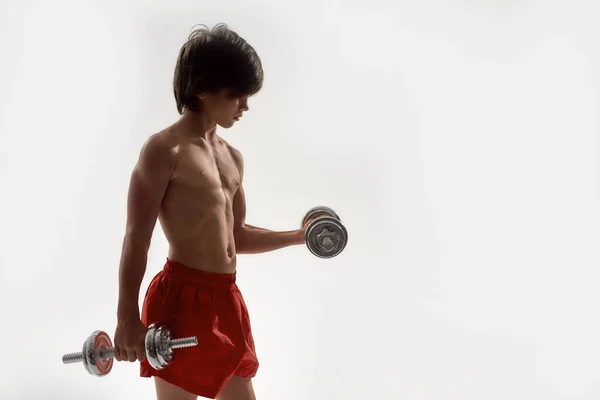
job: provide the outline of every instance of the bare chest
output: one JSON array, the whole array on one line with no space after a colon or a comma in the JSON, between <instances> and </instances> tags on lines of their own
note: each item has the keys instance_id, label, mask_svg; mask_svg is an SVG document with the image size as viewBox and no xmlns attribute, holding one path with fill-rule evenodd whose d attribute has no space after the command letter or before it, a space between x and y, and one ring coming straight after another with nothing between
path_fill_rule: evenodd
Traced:
<instances>
[{"instance_id":1,"label":"bare chest","mask_svg":"<svg viewBox=\"0 0 600 400\"><path fill-rule=\"evenodd\" d=\"M191 146L181 150L176 168L174 172L173 179L190 188L195 188L202 191L222 190L233 197L240 184L241 178L239 169L229 151L225 146L217 147L209 147Z\"/></svg>"}]
</instances>

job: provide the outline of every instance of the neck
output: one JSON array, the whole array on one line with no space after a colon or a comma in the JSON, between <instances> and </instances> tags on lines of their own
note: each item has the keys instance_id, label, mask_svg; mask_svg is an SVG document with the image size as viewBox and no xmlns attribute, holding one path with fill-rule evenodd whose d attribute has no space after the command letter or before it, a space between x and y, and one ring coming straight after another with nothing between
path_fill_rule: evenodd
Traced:
<instances>
[{"instance_id":1,"label":"neck","mask_svg":"<svg viewBox=\"0 0 600 400\"><path fill-rule=\"evenodd\" d=\"M204 138L206 140L211 140L215 138L216 134L216 124L214 121L210 121L204 113L191 111L186 108L176 124L184 128L184 131L188 133L190 137Z\"/></svg>"}]
</instances>

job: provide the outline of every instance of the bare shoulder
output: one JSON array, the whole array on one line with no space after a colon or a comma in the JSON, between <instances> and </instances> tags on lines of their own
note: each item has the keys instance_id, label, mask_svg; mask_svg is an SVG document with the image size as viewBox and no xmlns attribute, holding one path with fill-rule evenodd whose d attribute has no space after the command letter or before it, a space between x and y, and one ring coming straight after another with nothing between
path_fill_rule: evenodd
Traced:
<instances>
[{"instance_id":1,"label":"bare shoulder","mask_svg":"<svg viewBox=\"0 0 600 400\"><path fill-rule=\"evenodd\" d=\"M181 139L172 131L167 129L162 131L152 134L145 140L140 151L138 165L139 168L152 170L153 169L162 169L167 168L171 169L174 167L181 142Z\"/></svg>"},{"instance_id":2,"label":"bare shoulder","mask_svg":"<svg viewBox=\"0 0 600 400\"><path fill-rule=\"evenodd\" d=\"M150 135L146 140L143 145L142 150L147 152L154 153L175 154L177 151L181 143L181 140L176 133L171 130L166 129L155 133Z\"/></svg>"}]
</instances>

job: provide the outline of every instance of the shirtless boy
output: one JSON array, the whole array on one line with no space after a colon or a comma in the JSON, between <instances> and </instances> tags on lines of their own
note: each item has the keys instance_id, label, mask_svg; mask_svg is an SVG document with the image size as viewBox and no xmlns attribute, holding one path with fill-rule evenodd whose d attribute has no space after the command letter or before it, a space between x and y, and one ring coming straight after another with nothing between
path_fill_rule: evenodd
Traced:
<instances>
[{"instance_id":1,"label":"shirtless boy","mask_svg":"<svg viewBox=\"0 0 600 400\"><path fill-rule=\"evenodd\" d=\"M255 227L245 223L246 209L243 185L244 163L241 154L217 134L216 127L231 128L248 109L248 98L261 89L263 80L261 61L252 46L225 25L217 25L214 29L200 28L194 31L180 50L174 74L174 93L180 118L170 126L148 138L142 147L137 164L132 173L128 195L126 228L119 271L119 293L116 331L114 337L115 359L119 361L140 361L140 376L154 378L158 400L188 400L203 397L224 400L255 400L252 382L259 364L255 353L248 312L241 293L235 283L237 254L268 252L288 246L304 244L304 228L280 233ZM175 337L197 336L198 346L178 350L171 364L161 371L149 367L144 348L144 336L150 323L168 326ZM138 304L141 283L145 273L151 237L158 219L170 246L165 266L151 281L141 309Z\"/></svg>"}]
</instances>

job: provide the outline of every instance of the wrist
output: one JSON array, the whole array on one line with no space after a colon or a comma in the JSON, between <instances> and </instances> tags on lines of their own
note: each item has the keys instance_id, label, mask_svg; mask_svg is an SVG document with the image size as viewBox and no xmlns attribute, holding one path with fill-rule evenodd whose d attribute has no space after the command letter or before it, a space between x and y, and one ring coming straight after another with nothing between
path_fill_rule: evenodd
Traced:
<instances>
[{"instance_id":1,"label":"wrist","mask_svg":"<svg viewBox=\"0 0 600 400\"><path fill-rule=\"evenodd\" d=\"M299 229L295 232L295 242L298 246L299 245L305 244L305 229L303 228Z\"/></svg>"},{"instance_id":2,"label":"wrist","mask_svg":"<svg viewBox=\"0 0 600 400\"><path fill-rule=\"evenodd\" d=\"M119 304L117 308L117 319L124 321L134 319L139 319L140 315L139 308L136 303L129 302L124 304Z\"/></svg>"}]
</instances>

